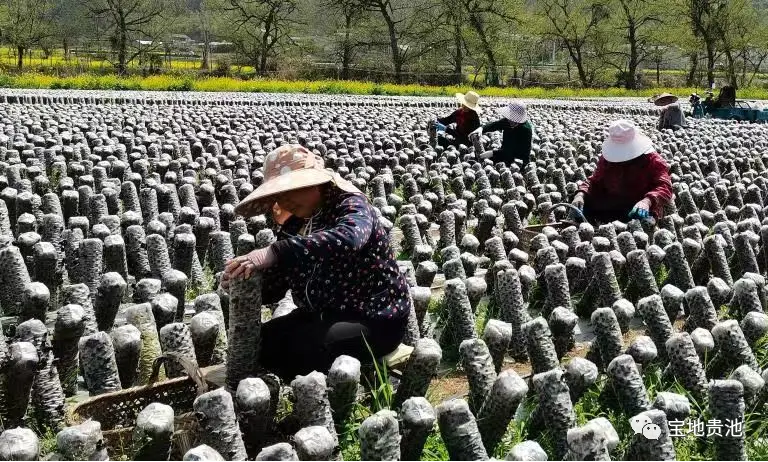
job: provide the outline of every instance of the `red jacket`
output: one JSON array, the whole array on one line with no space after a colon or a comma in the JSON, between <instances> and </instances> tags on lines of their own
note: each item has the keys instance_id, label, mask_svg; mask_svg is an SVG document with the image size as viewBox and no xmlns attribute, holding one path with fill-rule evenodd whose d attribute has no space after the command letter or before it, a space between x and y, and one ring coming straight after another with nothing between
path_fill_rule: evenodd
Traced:
<instances>
[{"instance_id":1,"label":"red jacket","mask_svg":"<svg viewBox=\"0 0 768 462\"><path fill-rule=\"evenodd\" d=\"M579 188L585 195L585 216L605 223L616 220L626 221L628 214L637 202L647 197L651 203L650 211L657 220L663 216L663 207L672 200L673 192L667 164L658 153L652 152L626 162L614 163L606 161L604 157L600 157L595 171Z\"/></svg>"}]
</instances>

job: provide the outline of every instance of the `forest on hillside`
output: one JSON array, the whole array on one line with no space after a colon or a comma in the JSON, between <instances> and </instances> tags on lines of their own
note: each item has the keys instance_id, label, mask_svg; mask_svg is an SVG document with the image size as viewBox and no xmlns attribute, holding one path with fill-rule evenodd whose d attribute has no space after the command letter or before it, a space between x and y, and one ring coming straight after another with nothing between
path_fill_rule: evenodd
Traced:
<instances>
[{"instance_id":1,"label":"forest on hillside","mask_svg":"<svg viewBox=\"0 0 768 462\"><path fill-rule=\"evenodd\" d=\"M751 0L0 0L0 40L3 45L0 62L6 72L23 70L33 55L63 73L72 60L98 59L109 64L105 71L120 74L187 69L205 73L227 74L236 66L254 75L287 78L328 78L442 84L467 83L498 86L564 85L588 87L614 85L632 89L649 85L710 86L716 82L742 87L763 84L762 71L768 57L768 0Z\"/></svg>"}]
</instances>

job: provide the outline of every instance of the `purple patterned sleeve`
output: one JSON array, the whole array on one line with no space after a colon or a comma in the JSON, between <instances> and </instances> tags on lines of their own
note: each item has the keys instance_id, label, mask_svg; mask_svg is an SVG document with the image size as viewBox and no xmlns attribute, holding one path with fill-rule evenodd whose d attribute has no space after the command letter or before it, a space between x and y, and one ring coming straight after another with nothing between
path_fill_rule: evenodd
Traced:
<instances>
[{"instance_id":1,"label":"purple patterned sleeve","mask_svg":"<svg viewBox=\"0 0 768 462\"><path fill-rule=\"evenodd\" d=\"M368 241L372 232L374 219L372 210L364 197L358 194L351 194L346 197L336 206L335 215L337 219L335 225L331 228L313 233L307 236L298 236L278 241L272 245L280 263L288 263L303 259L316 260L330 258L336 255L359 251Z\"/></svg>"}]
</instances>

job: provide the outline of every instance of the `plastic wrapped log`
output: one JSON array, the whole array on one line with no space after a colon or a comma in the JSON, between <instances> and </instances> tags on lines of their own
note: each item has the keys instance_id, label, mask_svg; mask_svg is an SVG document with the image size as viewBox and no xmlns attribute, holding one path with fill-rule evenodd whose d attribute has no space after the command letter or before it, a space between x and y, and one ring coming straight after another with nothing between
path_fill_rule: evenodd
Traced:
<instances>
[{"instance_id":1,"label":"plastic wrapped log","mask_svg":"<svg viewBox=\"0 0 768 462\"><path fill-rule=\"evenodd\" d=\"M89 238L84 240L80 243L79 254L79 268L81 272L82 282L88 287L90 294L95 295L97 291L102 274L103 264L103 243L100 239L94 238Z\"/></svg>"},{"instance_id":2,"label":"plastic wrapped log","mask_svg":"<svg viewBox=\"0 0 768 462\"><path fill-rule=\"evenodd\" d=\"M132 436L133 454L133 460L149 460L164 461L169 459L172 446L172 438L174 431L174 409L167 405L155 402L148 405L138 414Z\"/></svg>"},{"instance_id":3,"label":"plastic wrapped log","mask_svg":"<svg viewBox=\"0 0 768 462\"><path fill-rule=\"evenodd\" d=\"M279 443L263 448L258 454L255 459L257 461L297 461L299 460L298 456L292 446L288 443Z\"/></svg>"},{"instance_id":4,"label":"plastic wrapped log","mask_svg":"<svg viewBox=\"0 0 768 462\"><path fill-rule=\"evenodd\" d=\"M676 460L676 455L674 446L670 435L667 417L663 411L657 409L653 409L639 413L632 418L631 421L646 422L642 432L634 435L627 451L627 460L668 460L672 461ZM645 436L646 431L651 436L655 436L658 432L658 437L654 438L650 438Z\"/></svg>"},{"instance_id":5,"label":"plastic wrapped log","mask_svg":"<svg viewBox=\"0 0 768 462\"><path fill-rule=\"evenodd\" d=\"M42 283L47 287L51 295L50 298L54 303L54 307L58 305L58 300L59 288L62 282L62 268L59 262L59 256L54 246L48 242L40 242L35 245L33 249L34 255L34 262L33 269L35 276L34 278L37 282Z\"/></svg>"},{"instance_id":6,"label":"plastic wrapped log","mask_svg":"<svg viewBox=\"0 0 768 462\"><path fill-rule=\"evenodd\" d=\"M230 237L228 232L222 231L215 231L210 234L210 251L209 260L215 272L217 273L224 270L226 263L234 257L234 250L232 246Z\"/></svg>"},{"instance_id":7,"label":"plastic wrapped log","mask_svg":"<svg viewBox=\"0 0 768 462\"><path fill-rule=\"evenodd\" d=\"M110 235L105 238L104 243L104 272L115 272L119 274L125 279L128 277L128 272L126 248L123 238L119 235Z\"/></svg>"},{"instance_id":8,"label":"plastic wrapped log","mask_svg":"<svg viewBox=\"0 0 768 462\"><path fill-rule=\"evenodd\" d=\"M528 392L528 387L524 380L514 371L510 369L499 374L489 394L478 415L478 425L484 446L489 453L493 453L504 435L520 403Z\"/></svg>"},{"instance_id":9,"label":"plastic wrapped log","mask_svg":"<svg viewBox=\"0 0 768 462\"><path fill-rule=\"evenodd\" d=\"M0 250L0 285L3 289L0 293L0 314L7 316L18 316L22 312L24 300L24 288L31 280L19 248L9 244L8 246Z\"/></svg>"},{"instance_id":10,"label":"plastic wrapped log","mask_svg":"<svg viewBox=\"0 0 768 462\"><path fill-rule=\"evenodd\" d=\"M437 420L441 435L451 460L489 460L488 455L482 441L475 417L470 410L467 402L462 399L453 399L443 402L436 407Z\"/></svg>"},{"instance_id":11,"label":"plastic wrapped log","mask_svg":"<svg viewBox=\"0 0 768 462\"><path fill-rule=\"evenodd\" d=\"M561 369L557 368L543 373L533 375L533 384L540 401L535 412L542 417L542 421L554 439L554 457L560 461L567 453L568 448L567 437L567 431L574 426L575 422L570 394L566 382L562 379L563 373Z\"/></svg>"},{"instance_id":12,"label":"plastic wrapped log","mask_svg":"<svg viewBox=\"0 0 768 462\"><path fill-rule=\"evenodd\" d=\"M578 321L578 317L574 312L569 309L560 306L553 309L550 315L548 323L552 333L553 341L558 359L562 358L575 344L574 330Z\"/></svg>"},{"instance_id":13,"label":"plastic wrapped log","mask_svg":"<svg viewBox=\"0 0 768 462\"><path fill-rule=\"evenodd\" d=\"M232 397L223 387L198 396L193 403L193 407L202 430L202 443L211 447L222 455L225 460L245 460L247 456L240 429L238 425Z\"/></svg>"},{"instance_id":14,"label":"plastic wrapped log","mask_svg":"<svg viewBox=\"0 0 768 462\"><path fill-rule=\"evenodd\" d=\"M712 418L717 419L721 422L744 422L745 406L743 397L744 391L743 385L735 380L714 380L709 387L709 411ZM745 439L743 430L741 433L723 431L720 436L714 435L715 457L719 460L747 460Z\"/></svg>"},{"instance_id":15,"label":"plastic wrapped log","mask_svg":"<svg viewBox=\"0 0 768 462\"><path fill-rule=\"evenodd\" d=\"M433 428L436 420L435 410L426 398L422 397L413 397L406 400L403 404L400 412L402 429L402 438L400 444L400 455L402 460L421 460L422 453L427 439Z\"/></svg>"},{"instance_id":16,"label":"plastic wrapped log","mask_svg":"<svg viewBox=\"0 0 768 462\"><path fill-rule=\"evenodd\" d=\"M332 436L335 444L338 444L337 436L332 415L332 411L328 397L328 389L326 383L326 378L324 374L315 371L305 376L298 376L290 383L295 397L294 412L300 426L304 427L313 426L320 426L325 427Z\"/></svg>"},{"instance_id":17,"label":"plastic wrapped log","mask_svg":"<svg viewBox=\"0 0 768 462\"><path fill-rule=\"evenodd\" d=\"M703 396L703 393L706 391L707 381L704 370L690 335L687 333L679 333L672 335L665 345L669 362L670 371L673 375L683 386L687 390L699 396Z\"/></svg>"},{"instance_id":18,"label":"plastic wrapped log","mask_svg":"<svg viewBox=\"0 0 768 462\"><path fill-rule=\"evenodd\" d=\"M444 248L451 245L456 245L456 223L455 216L452 211L447 210L440 213L440 237L438 243L438 248Z\"/></svg>"},{"instance_id":19,"label":"plastic wrapped log","mask_svg":"<svg viewBox=\"0 0 768 462\"><path fill-rule=\"evenodd\" d=\"M404 369L401 381L393 401L393 407L398 408L408 399L412 397L424 397L432 379L436 375L442 356L442 350L437 342L428 338L423 338L418 340Z\"/></svg>"},{"instance_id":20,"label":"plastic wrapped log","mask_svg":"<svg viewBox=\"0 0 768 462\"><path fill-rule=\"evenodd\" d=\"M440 339L440 343L443 349L450 349L454 351L463 340L476 338L475 324L475 320L474 316L464 283L459 279L451 279L446 282L444 301L448 314L448 319Z\"/></svg>"},{"instance_id":21,"label":"plastic wrapped log","mask_svg":"<svg viewBox=\"0 0 768 462\"><path fill-rule=\"evenodd\" d=\"M653 407L664 412L668 420L684 420L691 415L691 404L688 398L684 395L668 392L658 392L654 401Z\"/></svg>"},{"instance_id":22,"label":"plastic wrapped log","mask_svg":"<svg viewBox=\"0 0 768 462\"><path fill-rule=\"evenodd\" d=\"M515 461L547 461L548 457L546 453L536 441L527 440L514 445L504 460Z\"/></svg>"},{"instance_id":23,"label":"plastic wrapped log","mask_svg":"<svg viewBox=\"0 0 768 462\"><path fill-rule=\"evenodd\" d=\"M735 282L733 288L733 297L729 304L733 315L739 319L743 318L747 314L751 312L756 312L763 313L762 305L758 291L758 286L753 280L744 278Z\"/></svg>"},{"instance_id":24,"label":"plastic wrapped log","mask_svg":"<svg viewBox=\"0 0 768 462\"><path fill-rule=\"evenodd\" d=\"M242 379L252 375L255 371L261 337L261 307L262 277L260 272L256 272L248 279L238 279L232 282L229 316L229 323L230 329L226 368L226 381L229 389L235 390Z\"/></svg>"},{"instance_id":25,"label":"plastic wrapped log","mask_svg":"<svg viewBox=\"0 0 768 462\"><path fill-rule=\"evenodd\" d=\"M140 385L137 382L137 373L140 359L142 344L141 333L134 325L127 324L122 326L114 328L111 332L112 341L115 352L115 358L118 370L121 385L125 388L129 388L135 385Z\"/></svg>"},{"instance_id":26,"label":"plastic wrapped log","mask_svg":"<svg viewBox=\"0 0 768 462\"><path fill-rule=\"evenodd\" d=\"M172 269L163 274L162 285L163 289L175 297L177 301L175 313L175 321L182 321L184 317L185 303L185 299L188 281L187 277L183 272Z\"/></svg>"},{"instance_id":27,"label":"plastic wrapped log","mask_svg":"<svg viewBox=\"0 0 768 462\"><path fill-rule=\"evenodd\" d=\"M40 441L36 434L30 429L18 427L6 430L0 434L0 460L5 461L35 461L39 460L40 452Z\"/></svg>"},{"instance_id":28,"label":"plastic wrapped log","mask_svg":"<svg viewBox=\"0 0 768 462\"><path fill-rule=\"evenodd\" d=\"M0 371L4 368L9 360L9 351L8 344L4 335L2 328L2 322L0 322Z\"/></svg>"},{"instance_id":29,"label":"plastic wrapped log","mask_svg":"<svg viewBox=\"0 0 768 462\"><path fill-rule=\"evenodd\" d=\"M621 291L616 277L611 259L608 253L598 253L592 257L591 266L593 277L593 282L599 294L599 301L602 306L612 306L618 300L622 298Z\"/></svg>"},{"instance_id":30,"label":"plastic wrapped log","mask_svg":"<svg viewBox=\"0 0 768 462\"><path fill-rule=\"evenodd\" d=\"M62 303L66 305L71 304L81 306L84 312L84 335L90 335L98 331L95 314L89 289L85 284L81 283L80 284L68 285L63 286L61 293Z\"/></svg>"},{"instance_id":31,"label":"plastic wrapped log","mask_svg":"<svg viewBox=\"0 0 768 462\"><path fill-rule=\"evenodd\" d=\"M386 409L380 411L364 420L358 430L358 434L360 438L361 460L372 461L391 461L400 460L401 455L400 450L401 438L399 430L399 426L396 413Z\"/></svg>"},{"instance_id":32,"label":"plastic wrapped log","mask_svg":"<svg viewBox=\"0 0 768 462\"><path fill-rule=\"evenodd\" d=\"M467 280L467 276L464 270L464 267L460 258L456 258L447 261L442 265L442 270L447 280L457 278L463 281Z\"/></svg>"},{"instance_id":33,"label":"plastic wrapped log","mask_svg":"<svg viewBox=\"0 0 768 462\"><path fill-rule=\"evenodd\" d=\"M146 237L147 245L147 253L151 274L153 278L162 280L165 274L172 269L166 241L163 237L157 234L152 234Z\"/></svg>"},{"instance_id":34,"label":"plastic wrapped log","mask_svg":"<svg viewBox=\"0 0 768 462\"><path fill-rule=\"evenodd\" d=\"M597 381L598 375L598 370L597 365L587 359L579 357L575 357L570 360L565 368L564 376L569 388L572 403L576 403L591 386Z\"/></svg>"},{"instance_id":35,"label":"plastic wrapped log","mask_svg":"<svg viewBox=\"0 0 768 462\"><path fill-rule=\"evenodd\" d=\"M10 345L9 352L9 358L4 373L0 375L0 417L5 428L12 428L22 425L30 400L33 383L38 368L39 358L36 347L32 343L26 342L15 342Z\"/></svg>"},{"instance_id":36,"label":"plastic wrapped log","mask_svg":"<svg viewBox=\"0 0 768 462\"><path fill-rule=\"evenodd\" d=\"M84 460L95 461L105 461L109 459L106 447L103 443L103 437L101 425L98 421L89 420L81 424L65 428L56 435L56 441L58 452L62 460L67 461L80 461Z\"/></svg>"},{"instance_id":37,"label":"plastic wrapped log","mask_svg":"<svg viewBox=\"0 0 768 462\"><path fill-rule=\"evenodd\" d=\"M716 345L720 348L712 360L711 368L712 376L717 377L724 373L727 373L741 365L745 364L758 372L762 372L753 353L737 321L735 320L727 320L717 324L711 331Z\"/></svg>"},{"instance_id":38,"label":"plastic wrapped log","mask_svg":"<svg viewBox=\"0 0 768 462\"><path fill-rule=\"evenodd\" d=\"M423 287L417 286L410 288L410 292L414 310L415 310L416 316L422 335L426 332L426 326L424 320L432 298L430 287Z\"/></svg>"},{"instance_id":39,"label":"plastic wrapped log","mask_svg":"<svg viewBox=\"0 0 768 462\"><path fill-rule=\"evenodd\" d=\"M742 277L744 273L750 272L759 274L760 272L756 255L750 240L749 233L737 233L734 237L735 255L738 263L736 277Z\"/></svg>"},{"instance_id":40,"label":"plastic wrapped log","mask_svg":"<svg viewBox=\"0 0 768 462\"><path fill-rule=\"evenodd\" d=\"M220 364L225 363L227 359L228 341L225 319L220 295L216 293L210 293L198 296L195 300L194 305L195 310L198 314L202 312L209 312L218 318L218 323L221 327L217 329L217 335L211 358L211 365Z\"/></svg>"},{"instance_id":41,"label":"plastic wrapped log","mask_svg":"<svg viewBox=\"0 0 768 462\"><path fill-rule=\"evenodd\" d=\"M755 405L755 402L758 398L761 391L765 385L765 382L761 375L746 365L737 367L728 379L740 381L744 388L744 399L746 406L751 407Z\"/></svg>"},{"instance_id":42,"label":"plastic wrapped log","mask_svg":"<svg viewBox=\"0 0 768 462\"><path fill-rule=\"evenodd\" d=\"M73 396L77 391L77 379L79 366L78 347L79 341L85 330L85 312L81 306L70 304L60 308L57 312L56 322L54 326L53 347L54 357L58 359L59 376L65 396Z\"/></svg>"},{"instance_id":43,"label":"plastic wrapped log","mask_svg":"<svg viewBox=\"0 0 768 462\"><path fill-rule=\"evenodd\" d=\"M197 359L200 367L205 367L216 364L212 362L214 350L220 329L224 329L223 323L220 323L219 316L211 312L201 312L192 317L190 324L190 329Z\"/></svg>"},{"instance_id":44,"label":"plastic wrapped log","mask_svg":"<svg viewBox=\"0 0 768 462\"><path fill-rule=\"evenodd\" d=\"M544 318L539 317L523 325L523 332L525 333L528 356L530 357L532 369L534 374L541 373L559 367L559 362L548 324Z\"/></svg>"},{"instance_id":45,"label":"plastic wrapped log","mask_svg":"<svg viewBox=\"0 0 768 462\"><path fill-rule=\"evenodd\" d=\"M170 353L183 358L196 367L197 363L193 344L188 326L183 323L171 323L161 328L159 337L161 346L163 353ZM186 375L185 369L181 365L174 361L165 362L166 375L170 378L180 377Z\"/></svg>"},{"instance_id":46,"label":"plastic wrapped log","mask_svg":"<svg viewBox=\"0 0 768 462\"><path fill-rule=\"evenodd\" d=\"M669 284L662 287L661 292L662 301L665 310L671 322L674 322L683 311L683 304L685 293L675 286Z\"/></svg>"},{"instance_id":47,"label":"plastic wrapped log","mask_svg":"<svg viewBox=\"0 0 768 462\"><path fill-rule=\"evenodd\" d=\"M496 296L501 308L501 320L510 323L512 330L511 339L509 347L510 355L517 360L523 360L527 359L527 354L525 336L522 327L526 322L531 321L523 298L523 294L518 272L513 269L498 272L496 279Z\"/></svg>"},{"instance_id":48,"label":"plastic wrapped log","mask_svg":"<svg viewBox=\"0 0 768 462\"><path fill-rule=\"evenodd\" d=\"M49 289L43 284L39 282L33 282L26 285L24 289L24 300L22 312L19 318L20 321L31 319L37 319L44 322L46 319L46 314L50 306L51 297Z\"/></svg>"},{"instance_id":49,"label":"plastic wrapped log","mask_svg":"<svg viewBox=\"0 0 768 462\"><path fill-rule=\"evenodd\" d=\"M176 313L178 302L176 297L171 294L166 292L167 293L161 293L152 298L151 302L150 302L155 320L156 325L159 331L168 324L173 323L176 317Z\"/></svg>"},{"instance_id":50,"label":"plastic wrapped log","mask_svg":"<svg viewBox=\"0 0 768 462\"><path fill-rule=\"evenodd\" d=\"M608 375L614 386L614 389L625 412L630 415L634 415L649 409L650 405L648 395L641 376L632 356L624 354L615 358L608 364L607 371Z\"/></svg>"},{"instance_id":51,"label":"plastic wrapped log","mask_svg":"<svg viewBox=\"0 0 768 462\"><path fill-rule=\"evenodd\" d=\"M188 278L192 279L192 268L195 252L196 254L196 239L194 234L186 233L175 235L173 249L173 268L183 272Z\"/></svg>"},{"instance_id":52,"label":"plastic wrapped log","mask_svg":"<svg viewBox=\"0 0 768 462\"><path fill-rule=\"evenodd\" d=\"M565 265L559 263L557 264L549 265L544 269L545 278L547 282L546 287L546 296L542 313L545 318L549 318L553 309L557 307L563 307L571 311L572 307L569 290L569 285Z\"/></svg>"},{"instance_id":53,"label":"plastic wrapped log","mask_svg":"<svg viewBox=\"0 0 768 462\"><path fill-rule=\"evenodd\" d=\"M569 429L567 433L567 438L569 450L568 460L610 461L607 436L604 430L596 426L583 425L585 426Z\"/></svg>"},{"instance_id":54,"label":"plastic wrapped log","mask_svg":"<svg viewBox=\"0 0 768 462\"><path fill-rule=\"evenodd\" d=\"M512 337L512 329L510 324L496 319L492 319L487 322L484 332L483 338L491 355L496 373L500 372Z\"/></svg>"},{"instance_id":55,"label":"plastic wrapped log","mask_svg":"<svg viewBox=\"0 0 768 462\"><path fill-rule=\"evenodd\" d=\"M760 341L768 332L768 315L762 312L750 312L745 315L740 325L745 337L752 348L756 348Z\"/></svg>"},{"instance_id":56,"label":"plastic wrapped log","mask_svg":"<svg viewBox=\"0 0 768 462\"><path fill-rule=\"evenodd\" d=\"M104 331L108 331L113 327L115 319L124 296L127 285L126 281L119 273L113 272L103 274L94 301L94 308L97 325L99 330Z\"/></svg>"},{"instance_id":57,"label":"plastic wrapped log","mask_svg":"<svg viewBox=\"0 0 768 462\"><path fill-rule=\"evenodd\" d=\"M147 303L160 294L162 287L162 281L151 278L146 278L138 281L134 288L133 295L133 303Z\"/></svg>"},{"instance_id":58,"label":"plastic wrapped log","mask_svg":"<svg viewBox=\"0 0 768 462\"><path fill-rule=\"evenodd\" d=\"M64 426L64 396L54 356L51 350L48 330L43 322L37 319L32 319L19 324L16 329L16 337L17 341L32 343L37 349L39 361L38 370L33 382L31 398L32 409L31 413L37 424L37 428L58 431Z\"/></svg>"},{"instance_id":59,"label":"plastic wrapped log","mask_svg":"<svg viewBox=\"0 0 768 462\"><path fill-rule=\"evenodd\" d=\"M724 239L719 235L715 234L704 239L704 249L706 257L709 261L712 273L716 277L723 279L729 286L732 286L734 282L730 271L726 254L723 244Z\"/></svg>"},{"instance_id":60,"label":"plastic wrapped log","mask_svg":"<svg viewBox=\"0 0 768 462\"><path fill-rule=\"evenodd\" d=\"M667 283L672 285L683 291L686 291L694 287L695 285L691 269L685 257L682 245L678 242L674 242L664 248L665 255L665 261L668 268L668 272Z\"/></svg>"},{"instance_id":61,"label":"plastic wrapped log","mask_svg":"<svg viewBox=\"0 0 768 462\"><path fill-rule=\"evenodd\" d=\"M139 384L146 384L151 375L153 363L161 354L162 349L160 343L157 329L151 305L148 302L127 307L125 314L127 322L135 326L141 333L142 347L139 362L137 379ZM161 371L160 379L164 377Z\"/></svg>"},{"instance_id":62,"label":"plastic wrapped log","mask_svg":"<svg viewBox=\"0 0 768 462\"><path fill-rule=\"evenodd\" d=\"M641 250L636 250L629 253L627 257L627 265L631 276L630 283L636 290L637 298L647 297L659 293L658 287L656 283L655 278L648 261L645 251Z\"/></svg>"},{"instance_id":63,"label":"plastic wrapped log","mask_svg":"<svg viewBox=\"0 0 768 462\"><path fill-rule=\"evenodd\" d=\"M143 228L139 225L132 225L127 228L125 236L128 267L129 272L135 279L139 280L151 275L151 269L149 263L149 259L147 251L147 239Z\"/></svg>"},{"instance_id":64,"label":"plastic wrapped log","mask_svg":"<svg viewBox=\"0 0 768 462\"><path fill-rule=\"evenodd\" d=\"M121 385L112 342L108 333L98 332L80 339L79 349L84 380L90 396L95 396L121 390Z\"/></svg>"},{"instance_id":65,"label":"plastic wrapped log","mask_svg":"<svg viewBox=\"0 0 768 462\"><path fill-rule=\"evenodd\" d=\"M733 290L726 282L719 278L712 277L707 283L707 291L714 305L719 307L730 302L732 297Z\"/></svg>"},{"instance_id":66,"label":"plastic wrapped log","mask_svg":"<svg viewBox=\"0 0 768 462\"><path fill-rule=\"evenodd\" d=\"M328 373L327 381L329 389L329 399L337 428L341 428L350 415L354 407L361 375L361 364L359 360L353 357L345 355L340 355L333 363Z\"/></svg>"},{"instance_id":67,"label":"plastic wrapped log","mask_svg":"<svg viewBox=\"0 0 768 462\"><path fill-rule=\"evenodd\" d=\"M418 246L423 244L418 226L416 220L415 215L411 215L407 214L400 217L400 225L403 235L402 247L405 252L411 252ZM447 247L444 244L441 248Z\"/></svg>"},{"instance_id":68,"label":"plastic wrapped log","mask_svg":"<svg viewBox=\"0 0 768 462\"><path fill-rule=\"evenodd\" d=\"M337 447L337 443L334 435L329 432L324 426L308 426L298 431L294 436L294 440L298 459L304 461L320 461L331 460L333 454Z\"/></svg>"},{"instance_id":69,"label":"plastic wrapped log","mask_svg":"<svg viewBox=\"0 0 768 462\"><path fill-rule=\"evenodd\" d=\"M434 262L430 261L422 261L417 266L415 274L417 285L418 286L424 287L428 288L432 286L435 277L438 271L438 267Z\"/></svg>"},{"instance_id":70,"label":"plastic wrapped log","mask_svg":"<svg viewBox=\"0 0 768 462\"><path fill-rule=\"evenodd\" d=\"M706 287L699 286L689 290L685 295L685 303L689 317L686 319L685 330L690 332L699 327L710 331L718 323L717 313Z\"/></svg>"},{"instance_id":71,"label":"plastic wrapped log","mask_svg":"<svg viewBox=\"0 0 768 462\"><path fill-rule=\"evenodd\" d=\"M653 295L642 299L638 303L638 311L647 327L650 336L654 344L661 346L673 335L674 329L670 320L665 310L661 297L658 295ZM665 349L658 353L662 353L662 359L665 355Z\"/></svg>"},{"instance_id":72,"label":"plastic wrapped log","mask_svg":"<svg viewBox=\"0 0 768 462\"><path fill-rule=\"evenodd\" d=\"M459 349L462 360L462 365L466 373L470 391L468 401L471 409L475 413L479 412L489 393L497 376L494 368L493 361L487 346L483 340L477 339L470 339L462 342Z\"/></svg>"},{"instance_id":73,"label":"plastic wrapped log","mask_svg":"<svg viewBox=\"0 0 768 462\"><path fill-rule=\"evenodd\" d=\"M269 388L261 378L246 378L239 383L235 397L237 416L247 453L252 457L260 451L266 438L274 417L270 412L271 401Z\"/></svg>"}]
</instances>

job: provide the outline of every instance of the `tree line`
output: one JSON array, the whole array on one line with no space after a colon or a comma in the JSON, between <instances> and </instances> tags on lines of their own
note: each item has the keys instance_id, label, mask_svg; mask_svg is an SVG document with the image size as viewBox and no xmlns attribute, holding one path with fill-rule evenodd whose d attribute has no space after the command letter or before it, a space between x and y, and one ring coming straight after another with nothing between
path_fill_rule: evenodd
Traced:
<instances>
[{"instance_id":1,"label":"tree line","mask_svg":"<svg viewBox=\"0 0 768 462\"><path fill-rule=\"evenodd\" d=\"M688 86L712 85L719 76L734 87L751 85L768 57L767 0L0 0L0 40L15 50L21 70L25 53L33 49L63 49L65 57L74 44L97 40L107 41L116 73L125 75L131 62L168 39L170 34L188 34L199 43L200 68L211 70L211 42L227 42L238 62L253 66L257 74L266 75L280 62L303 66L308 58L335 66L341 79L353 78L356 68L382 69L398 84L415 69L443 74L458 83L470 73L487 85L523 84L549 65L565 66L568 82L587 87L603 84L608 73L616 84L632 89L641 85L644 72L672 68L679 70Z\"/></svg>"}]
</instances>

